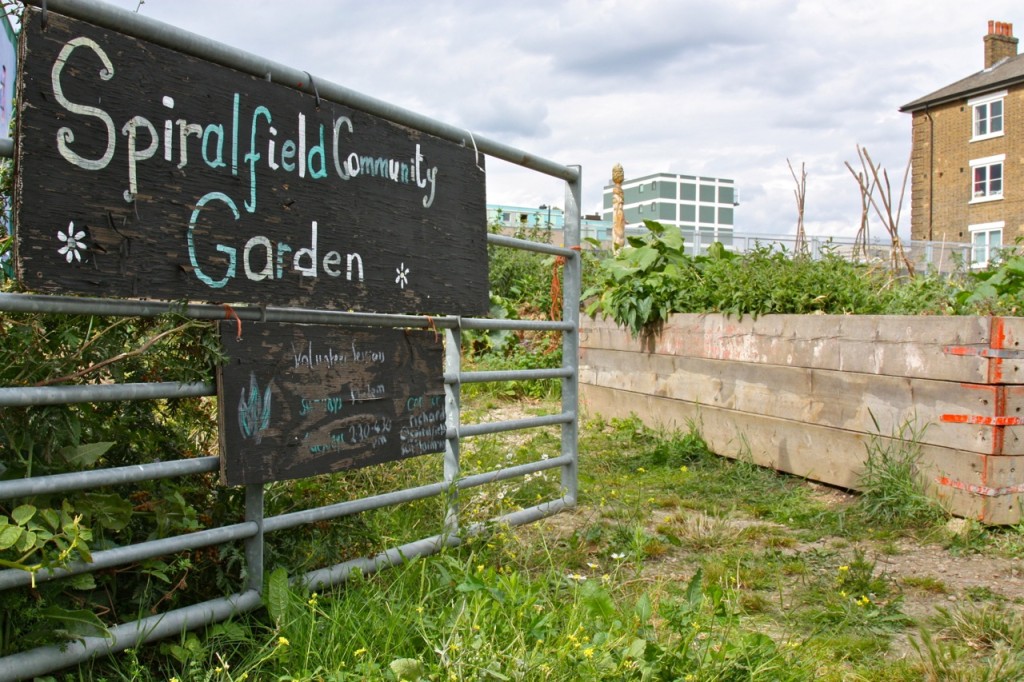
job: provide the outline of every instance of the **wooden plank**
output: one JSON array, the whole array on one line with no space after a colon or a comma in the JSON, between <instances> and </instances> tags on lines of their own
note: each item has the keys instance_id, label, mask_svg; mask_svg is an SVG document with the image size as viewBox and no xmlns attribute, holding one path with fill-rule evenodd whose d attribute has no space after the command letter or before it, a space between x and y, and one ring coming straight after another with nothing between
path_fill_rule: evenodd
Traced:
<instances>
[{"instance_id":1,"label":"wooden plank","mask_svg":"<svg viewBox=\"0 0 1024 682\"><path fill-rule=\"evenodd\" d=\"M220 337L230 359L218 371L218 389L223 483L235 485L299 478L356 468L445 450L446 432L443 375L443 342L432 332L395 329L351 330L335 326L267 323L246 323L240 340L235 323L222 322Z\"/></svg>"},{"instance_id":2,"label":"wooden plank","mask_svg":"<svg viewBox=\"0 0 1024 682\"><path fill-rule=\"evenodd\" d=\"M35 291L406 313L479 315L488 311L484 159L471 148L390 123L376 116L51 12L44 31L38 9L29 9L21 34L16 191L16 263L21 284Z\"/></svg>"},{"instance_id":3,"label":"wooden plank","mask_svg":"<svg viewBox=\"0 0 1024 682\"><path fill-rule=\"evenodd\" d=\"M739 319L710 314L706 315L674 315L664 326L660 335L633 339L627 330L608 320L584 318L581 324L581 343L583 347L638 351L771 365L781 365L981 384L989 381L989 359L978 355L956 355L942 352L947 345L973 345L988 347L988 318L960 317L821 316L779 315Z\"/></svg>"},{"instance_id":4,"label":"wooden plank","mask_svg":"<svg viewBox=\"0 0 1024 682\"><path fill-rule=\"evenodd\" d=\"M869 374L766 365L689 357L591 349L581 350L580 382L733 410L800 421L869 434L892 434L909 425L923 442L987 454L1024 454L1024 443L1001 437L1002 426L994 424L1001 415L1000 387Z\"/></svg>"},{"instance_id":5,"label":"wooden plank","mask_svg":"<svg viewBox=\"0 0 1024 682\"><path fill-rule=\"evenodd\" d=\"M867 453L868 436L861 433L673 400L668 398L591 385L581 385L581 401L585 414L613 418L625 418L636 413L649 426L685 431L693 423L712 451L724 456L748 458L757 464L845 488L856 489ZM1024 501L1024 457L982 455L934 445L922 445L920 463L931 488L953 514L982 520L987 523L1010 524L1019 522L1021 505Z\"/></svg>"}]
</instances>

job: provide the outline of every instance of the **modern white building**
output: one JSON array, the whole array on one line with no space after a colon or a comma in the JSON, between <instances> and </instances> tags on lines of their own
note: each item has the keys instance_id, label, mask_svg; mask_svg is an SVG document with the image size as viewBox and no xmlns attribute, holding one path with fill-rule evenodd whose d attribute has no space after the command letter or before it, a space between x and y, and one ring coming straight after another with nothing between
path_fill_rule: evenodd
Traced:
<instances>
[{"instance_id":1,"label":"modern white building","mask_svg":"<svg viewBox=\"0 0 1024 682\"><path fill-rule=\"evenodd\" d=\"M622 183L626 229L630 232L644 229L644 220L654 220L663 224L680 226L688 245L699 244L702 250L717 240L727 247L732 247L735 209L738 204L738 194L734 180L663 173L628 179ZM603 188L603 204L602 219L612 221L612 183Z\"/></svg>"}]
</instances>

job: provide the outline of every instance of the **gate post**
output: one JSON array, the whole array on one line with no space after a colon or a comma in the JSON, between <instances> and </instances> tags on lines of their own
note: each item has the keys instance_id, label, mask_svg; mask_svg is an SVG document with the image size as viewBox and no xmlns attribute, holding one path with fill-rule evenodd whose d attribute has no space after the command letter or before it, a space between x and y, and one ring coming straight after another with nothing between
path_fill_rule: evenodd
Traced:
<instances>
[{"instance_id":1,"label":"gate post","mask_svg":"<svg viewBox=\"0 0 1024 682\"><path fill-rule=\"evenodd\" d=\"M264 485L260 484L249 484L245 486L245 522L255 522L258 530L256 534L245 540L244 548L247 573L247 588L262 593L264 561Z\"/></svg>"},{"instance_id":2,"label":"gate post","mask_svg":"<svg viewBox=\"0 0 1024 682\"><path fill-rule=\"evenodd\" d=\"M562 468L561 487L570 504L575 505L578 492L578 451L579 413L578 388L579 354L579 333L582 261L580 248L581 218L580 204L581 200L582 170L580 166L574 166L576 173L575 178L566 181L563 243L565 247L574 250L574 257L567 257L563 271L563 320L571 324L572 329L563 333L563 350L562 366L572 370L570 376L562 379L562 412L575 415L572 420L561 426L561 456L571 455L571 462Z\"/></svg>"},{"instance_id":3,"label":"gate post","mask_svg":"<svg viewBox=\"0 0 1024 682\"><path fill-rule=\"evenodd\" d=\"M446 417L447 435L444 458L444 481L447 486L446 509L444 523L444 534L450 538L459 536L459 500L457 483L460 473L460 445L459 432L461 399L460 394L461 352L461 328L445 328L445 360L444 364Z\"/></svg>"}]
</instances>

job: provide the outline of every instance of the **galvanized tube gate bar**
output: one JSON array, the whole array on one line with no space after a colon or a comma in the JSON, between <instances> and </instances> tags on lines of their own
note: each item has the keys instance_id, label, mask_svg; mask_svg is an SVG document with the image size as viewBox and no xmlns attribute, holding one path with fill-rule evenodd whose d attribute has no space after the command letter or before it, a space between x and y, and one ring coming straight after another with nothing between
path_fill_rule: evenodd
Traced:
<instances>
[{"instance_id":1,"label":"galvanized tube gate bar","mask_svg":"<svg viewBox=\"0 0 1024 682\"><path fill-rule=\"evenodd\" d=\"M358 326L424 328L503 329L549 331L569 331L573 328L568 321L557 321L474 318L448 316L440 317L429 317L421 315L407 315L359 313L325 310L293 309L240 305L231 307L230 318L237 317L243 321L260 321ZM147 301L57 296L41 296L32 294L0 293L0 311L8 312L147 317L175 314L184 318L202 320L224 320L227 316L223 305Z\"/></svg>"},{"instance_id":2,"label":"galvanized tube gate bar","mask_svg":"<svg viewBox=\"0 0 1024 682\"><path fill-rule=\"evenodd\" d=\"M220 465L220 458L215 456L201 457L68 473L29 478L0 481L0 500L81 490L106 486L216 472Z\"/></svg>"}]
</instances>

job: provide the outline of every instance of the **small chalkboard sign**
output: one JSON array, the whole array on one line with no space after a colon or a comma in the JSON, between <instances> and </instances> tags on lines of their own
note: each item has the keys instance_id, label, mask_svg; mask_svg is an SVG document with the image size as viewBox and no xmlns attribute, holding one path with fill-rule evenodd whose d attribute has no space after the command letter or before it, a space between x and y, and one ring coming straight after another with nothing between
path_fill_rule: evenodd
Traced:
<instances>
[{"instance_id":1,"label":"small chalkboard sign","mask_svg":"<svg viewBox=\"0 0 1024 682\"><path fill-rule=\"evenodd\" d=\"M444 140L321 97L258 78L50 11L44 27L40 11L31 7L25 14L20 40L15 193L17 273L24 287L45 292L356 310L384 313L484 314L488 308L484 159L469 145Z\"/></svg>"},{"instance_id":2,"label":"small chalkboard sign","mask_svg":"<svg viewBox=\"0 0 1024 682\"><path fill-rule=\"evenodd\" d=\"M318 475L443 451L446 443L446 416L443 377L443 343L434 332L393 329L353 330L335 326L268 323L245 323L240 339L235 322L222 322L219 335L229 360L219 369L218 384L222 481L229 485L260 483Z\"/></svg>"}]
</instances>

